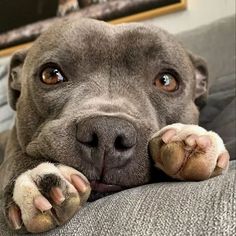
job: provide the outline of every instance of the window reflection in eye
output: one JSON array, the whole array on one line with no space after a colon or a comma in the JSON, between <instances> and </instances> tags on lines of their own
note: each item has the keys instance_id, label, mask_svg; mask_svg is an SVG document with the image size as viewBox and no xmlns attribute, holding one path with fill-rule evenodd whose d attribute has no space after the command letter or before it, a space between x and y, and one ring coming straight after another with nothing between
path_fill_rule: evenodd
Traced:
<instances>
[{"instance_id":1,"label":"window reflection in eye","mask_svg":"<svg viewBox=\"0 0 236 236\"><path fill-rule=\"evenodd\" d=\"M64 77L60 71L59 69L52 67L48 67L44 69L41 74L41 81L46 84L51 85L66 81Z\"/></svg>"},{"instance_id":2,"label":"window reflection in eye","mask_svg":"<svg viewBox=\"0 0 236 236\"><path fill-rule=\"evenodd\" d=\"M178 83L177 79L172 75L169 73L163 73L159 75L155 78L154 85L159 89L168 92L173 92L177 90L179 86Z\"/></svg>"}]
</instances>

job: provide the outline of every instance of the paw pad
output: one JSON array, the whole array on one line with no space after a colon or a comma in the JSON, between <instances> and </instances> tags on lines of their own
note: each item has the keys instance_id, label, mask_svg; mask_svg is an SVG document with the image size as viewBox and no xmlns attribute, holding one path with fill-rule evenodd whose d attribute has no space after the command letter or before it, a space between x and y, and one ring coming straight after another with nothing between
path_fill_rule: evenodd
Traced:
<instances>
[{"instance_id":1,"label":"paw pad","mask_svg":"<svg viewBox=\"0 0 236 236\"><path fill-rule=\"evenodd\" d=\"M216 133L207 131L199 126L193 125L173 124L165 127L154 135L149 144L149 149L156 166L162 170L171 177L183 180L203 180L221 174L226 171L229 163L229 155L225 148L222 140Z\"/></svg>"}]
</instances>

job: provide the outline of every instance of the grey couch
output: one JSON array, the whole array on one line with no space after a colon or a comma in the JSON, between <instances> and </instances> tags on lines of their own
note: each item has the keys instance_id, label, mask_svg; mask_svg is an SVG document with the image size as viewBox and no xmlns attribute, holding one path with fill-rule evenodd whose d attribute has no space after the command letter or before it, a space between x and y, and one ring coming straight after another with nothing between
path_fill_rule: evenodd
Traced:
<instances>
[{"instance_id":1,"label":"grey couch","mask_svg":"<svg viewBox=\"0 0 236 236\"><path fill-rule=\"evenodd\" d=\"M138 235L230 235L236 235L236 161L231 161L230 169L228 173L222 176L216 177L206 181L198 182L185 182L159 183L142 186L117 193L88 204L82 208L74 218L65 225L45 234L40 234L47 236L55 235L59 236L66 235ZM235 17L232 16L194 30L189 32L183 33L177 36L189 49L201 55L207 59L211 76L210 83L210 90L209 103L201 112L201 124L207 128L216 130L223 138L231 154L232 159L236 158L235 147L235 126L235 40L234 36L235 24ZM7 121L12 115L2 101L0 110L1 114L0 118L3 122L2 113L6 111L5 124L0 123L1 128L4 129L12 122ZM3 218L0 215L0 236L12 236L16 234L9 231L5 225Z\"/></svg>"}]
</instances>

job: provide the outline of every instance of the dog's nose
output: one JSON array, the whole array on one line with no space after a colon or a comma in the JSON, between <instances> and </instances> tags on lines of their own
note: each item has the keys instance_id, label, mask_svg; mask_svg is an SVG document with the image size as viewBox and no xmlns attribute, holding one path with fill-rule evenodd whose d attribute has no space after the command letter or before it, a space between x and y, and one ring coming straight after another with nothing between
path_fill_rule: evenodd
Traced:
<instances>
[{"instance_id":1,"label":"dog's nose","mask_svg":"<svg viewBox=\"0 0 236 236\"><path fill-rule=\"evenodd\" d=\"M108 162L113 163L112 165L120 166L125 164L134 154L137 137L137 132L133 125L129 122L123 119L116 117L112 117L102 116L100 117L96 117L85 119L81 121L77 124L77 139L79 142L80 150L84 153L81 155L89 156L95 162Z\"/></svg>"}]
</instances>

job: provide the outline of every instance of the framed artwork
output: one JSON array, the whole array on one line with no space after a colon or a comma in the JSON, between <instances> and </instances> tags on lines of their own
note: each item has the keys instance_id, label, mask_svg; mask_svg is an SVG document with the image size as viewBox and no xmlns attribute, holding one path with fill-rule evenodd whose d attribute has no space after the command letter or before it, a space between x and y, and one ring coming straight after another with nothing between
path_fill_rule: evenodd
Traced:
<instances>
[{"instance_id":1,"label":"framed artwork","mask_svg":"<svg viewBox=\"0 0 236 236\"><path fill-rule=\"evenodd\" d=\"M18 21L16 29L12 23L9 31L0 31L0 57L10 55L15 51L21 48L29 47L36 38L52 24L62 17L71 18L88 17L106 21L115 24L127 22L143 21L144 20L186 9L187 4L187 0L54 0L50 7L45 7L45 5L48 0L37 0L34 6L38 3L37 8L39 10L41 5L42 11L38 10L41 15L36 17L34 10L30 11L28 8L27 23L24 17L23 26ZM18 17L14 14L6 14L7 10L10 11L9 4L6 5L4 10L4 4L1 8L1 1L0 4L0 28L1 30L1 22L7 23L6 22L10 21L9 15L13 17L15 22ZM26 2L32 2L32 0L20 0L16 1L12 0L4 1L9 3L14 1L14 4L21 4L21 8L27 8L27 6L32 7L33 6ZM48 9L49 13L44 9ZM5 13L1 14L5 9ZM30 18L30 14L32 14L32 18ZM19 15L19 19L23 17ZM13 6L17 9L16 5ZM3 19L5 15L6 19ZM5 23L4 27L7 27Z\"/></svg>"},{"instance_id":2,"label":"framed artwork","mask_svg":"<svg viewBox=\"0 0 236 236\"><path fill-rule=\"evenodd\" d=\"M119 23L128 22L141 21L150 18L157 17L157 16L185 9L186 7L186 0L121 0L117 1L111 0L99 0L102 1L106 1L106 4L100 5L102 7L100 10L99 5L96 5L96 10L94 7L95 13L96 11L97 17L95 18L101 19L106 21L110 21L113 23ZM90 0L78 0L81 1L92 1Z\"/></svg>"}]
</instances>

